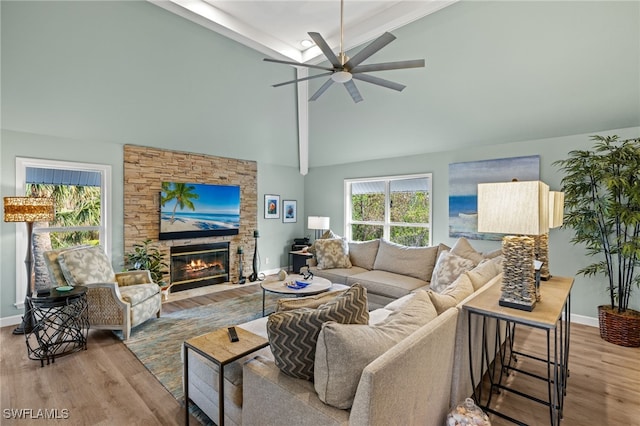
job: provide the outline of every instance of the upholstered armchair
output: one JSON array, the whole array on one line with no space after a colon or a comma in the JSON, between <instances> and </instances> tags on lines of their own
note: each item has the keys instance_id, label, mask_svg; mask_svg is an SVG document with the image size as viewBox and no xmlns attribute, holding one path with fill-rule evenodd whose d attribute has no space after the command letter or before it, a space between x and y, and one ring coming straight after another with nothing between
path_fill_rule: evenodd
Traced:
<instances>
[{"instance_id":1,"label":"upholstered armchair","mask_svg":"<svg viewBox=\"0 0 640 426\"><path fill-rule=\"evenodd\" d=\"M48 251L44 256L52 282L57 286L80 285L88 287L87 296L90 327L96 329L122 330L124 340L128 340L132 328L144 322L153 316L160 317L161 311L161 288L153 282L149 271L132 271L115 273L108 258L100 246L82 246L73 248Z\"/></svg>"}]
</instances>

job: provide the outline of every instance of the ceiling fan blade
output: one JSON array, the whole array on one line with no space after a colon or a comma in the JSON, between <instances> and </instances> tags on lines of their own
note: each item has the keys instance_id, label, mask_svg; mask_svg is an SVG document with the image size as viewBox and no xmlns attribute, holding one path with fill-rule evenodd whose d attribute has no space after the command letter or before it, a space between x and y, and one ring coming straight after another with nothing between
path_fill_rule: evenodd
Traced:
<instances>
[{"instance_id":1,"label":"ceiling fan blade","mask_svg":"<svg viewBox=\"0 0 640 426\"><path fill-rule=\"evenodd\" d=\"M345 81L344 86L350 95L355 103L361 102L363 99L353 80L350 80L346 82Z\"/></svg>"},{"instance_id":2,"label":"ceiling fan blade","mask_svg":"<svg viewBox=\"0 0 640 426\"><path fill-rule=\"evenodd\" d=\"M424 58L419 60L411 60L391 62L382 63L365 65L356 66L350 71L352 74L357 73L377 71L382 71L398 69L416 68L421 67L425 67L425 62Z\"/></svg>"},{"instance_id":3,"label":"ceiling fan blade","mask_svg":"<svg viewBox=\"0 0 640 426\"><path fill-rule=\"evenodd\" d=\"M279 87L285 85L304 81L324 76L330 75L334 72L325 72L327 73L323 73L303 78L300 79L296 79L276 84L272 85L272 87Z\"/></svg>"},{"instance_id":4,"label":"ceiling fan blade","mask_svg":"<svg viewBox=\"0 0 640 426\"><path fill-rule=\"evenodd\" d=\"M315 32L308 32L309 35L315 43L321 50L326 57L333 66L333 67L341 69L342 65L335 54L331 49L324 39L319 33Z\"/></svg>"},{"instance_id":5,"label":"ceiling fan blade","mask_svg":"<svg viewBox=\"0 0 640 426\"><path fill-rule=\"evenodd\" d=\"M386 32L376 39L360 51L344 64L344 68L347 70L350 70L354 68L362 62L397 38L389 32Z\"/></svg>"},{"instance_id":6,"label":"ceiling fan blade","mask_svg":"<svg viewBox=\"0 0 640 426\"><path fill-rule=\"evenodd\" d=\"M309 100L310 101L314 101L318 99L333 83L333 81L330 77L312 96Z\"/></svg>"},{"instance_id":7,"label":"ceiling fan blade","mask_svg":"<svg viewBox=\"0 0 640 426\"><path fill-rule=\"evenodd\" d=\"M320 69L328 71L333 71L333 69L331 68L315 65L301 63L290 61L286 61L268 58L263 58L264 61L290 65L297 66L301 66L311 68Z\"/></svg>"},{"instance_id":8,"label":"ceiling fan blade","mask_svg":"<svg viewBox=\"0 0 640 426\"><path fill-rule=\"evenodd\" d=\"M370 75L364 74L352 74L353 79L357 79L363 81L398 91L401 91L407 86L397 83L384 79Z\"/></svg>"}]
</instances>

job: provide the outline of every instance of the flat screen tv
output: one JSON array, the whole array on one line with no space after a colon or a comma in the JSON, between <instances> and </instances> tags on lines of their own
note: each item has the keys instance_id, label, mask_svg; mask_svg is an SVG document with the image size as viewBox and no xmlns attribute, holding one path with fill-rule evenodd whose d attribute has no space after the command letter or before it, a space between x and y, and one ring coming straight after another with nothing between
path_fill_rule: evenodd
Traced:
<instances>
[{"instance_id":1,"label":"flat screen tv","mask_svg":"<svg viewBox=\"0 0 640 426\"><path fill-rule=\"evenodd\" d=\"M159 240L194 238L216 236L235 235L239 233L240 219L240 187L232 185L222 185L170 182L162 182L162 190L160 194L160 227Z\"/></svg>"}]
</instances>

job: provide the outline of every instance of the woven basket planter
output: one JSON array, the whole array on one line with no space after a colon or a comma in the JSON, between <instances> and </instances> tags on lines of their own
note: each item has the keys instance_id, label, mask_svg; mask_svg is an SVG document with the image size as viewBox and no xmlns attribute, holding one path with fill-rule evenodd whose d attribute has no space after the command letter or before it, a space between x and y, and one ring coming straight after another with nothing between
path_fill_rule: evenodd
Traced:
<instances>
[{"instance_id":1,"label":"woven basket planter","mask_svg":"<svg viewBox=\"0 0 640 426\"><path fill-rule=\"evenodd\" d=\"M598 309L600 336L606 341L618 345L628 347L640 347L640 312L628 308L625 313L618 313L616 309L612 309L610 305L600 305Z\"/></svg>"}]
</instances>

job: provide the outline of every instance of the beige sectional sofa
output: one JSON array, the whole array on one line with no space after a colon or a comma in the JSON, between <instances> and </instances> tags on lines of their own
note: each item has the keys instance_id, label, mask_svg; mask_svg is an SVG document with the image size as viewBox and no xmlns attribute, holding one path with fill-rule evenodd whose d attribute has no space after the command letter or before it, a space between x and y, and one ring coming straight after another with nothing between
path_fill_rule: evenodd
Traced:
<instances>
[{"instance_id":1,"label":"beige sectional sofa","mask_svg":"<svg viewBox=\"0 0 640 426\"><path fill-rule=\"evenodd\" d=\"M451 283L437 293L428 289L428 281L412 289L406 287L410 280L394 287L390 274L395 272L353 266L345 269L363 268L358 273L370 278L369 282L358 281L367 289L367 297L381 293L393 301L383 307L370 311L368 324L374 328L384 326L418 296L424 300L425 294L438 316L418 327L359 369L353 404L350 408L338 408L326 402L326 392L320 392L314 382L292 377L280 370L269 346L225 368L225 420L226 424L267 425L314 425L337 424L372 425L401 424L442 425L449 409L472 393L469 369L468 321L462 307L463 303L501 279L501 258L487 259L481 253L475 252L465 240L449 250L445 245L436 249L435 256L445 258L447 253L456 252L475 259L472 263L477 266L459 274ZM217 368L190 350L189 393L192 400L214 421L218 417ZM267 316L238 326L267 338ZM474 330L473 359L480 359L480 321L473 321L471 325ZM359 357L352 355L352 348L345 351L345 359L332 365L343 367ZM338 270L317 270L330 280L341 276ZM397 299L388 294L394 291L405 294ZM317 344L315 360L336 358L320 357ZM480 377L479 365L475 366L474 377ZM448 278L446 273L436 273L433 277ZM376 285L370 285L372 274L377 277ZM429 269L444 269L434 263ZM337 273L333 278L323 273ZM364 327L360 325L351 325L347 327Z\"/></svg>"}]
</instances>

